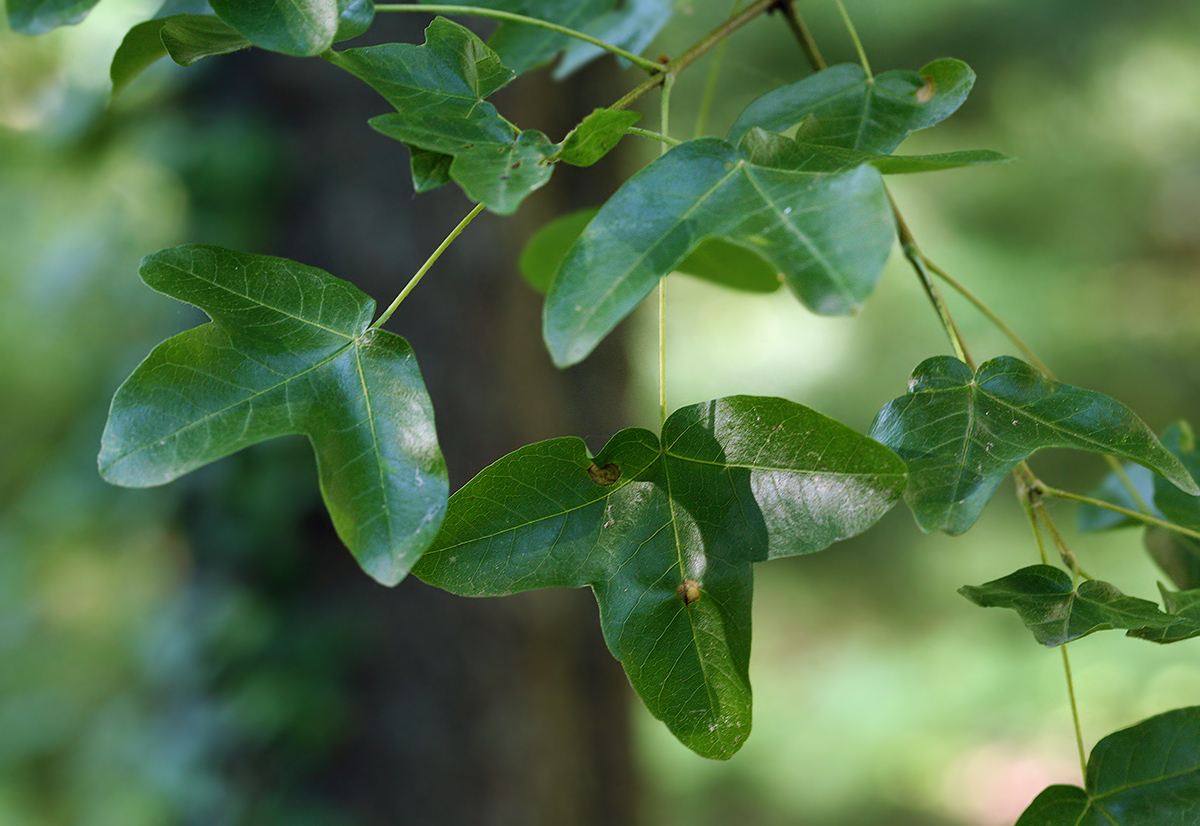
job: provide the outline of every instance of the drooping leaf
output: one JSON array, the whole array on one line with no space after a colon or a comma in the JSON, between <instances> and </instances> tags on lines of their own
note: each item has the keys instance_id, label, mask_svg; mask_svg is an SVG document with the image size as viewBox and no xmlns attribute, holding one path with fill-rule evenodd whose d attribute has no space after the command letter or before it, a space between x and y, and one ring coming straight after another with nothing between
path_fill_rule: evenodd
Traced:
<instances>
[{"instance_id":1,"label":"drooping leaf","mask_svg":"<svg viewBox=\"0 0 1200 826\"><path fill-rule=\"evenodd\" d=\"M1147 552L1177 587L1185 591L1189 590L1200 589L1200 541L1165 528L1154 526L1147 526L1143 539Z\"/></svg>"},{"instance_id":2,"label":"drooping leaf","mask_svg":"<svg viewBox=\"0 0 1200 826\"><path fill-rule=\"evenodd\" d=\"M1143 504L1150 515L1161 518L1161 514L1154 505L1154 473L1141 465L1126 462L1121 464L1123 474L1133 488L1137 498L1131 493L1123 479L1115 472L1108 474L1097 488L1089 493L1089 497L1141 513ZM1137 520L1110 509L1085 503L1080 505L1077 511L1077 526L1080 531L1087 532L1101 531L1144 524Z\"/></svg>"},{"instance_id":3,"label":"drooping leaf","mask_svg":"<svg viewBox=\"0 0 1200 826\"><path fill-rule=\"evenodd\" d=\"M208 0L215 14L258 47L294 56L315 56L327 50L334 43L339 27L339 10L337 0Z\"/></svg>"},{"instance_id":4,"label":"drooping leaf","mask_svg":"<svg viewBox=\"0 0 1200 826\"><path fill-rule=\"evenodd\" d=\"M708 238L675 267L675 271L693 276L735 289L752 292L768 293L777 290L782 282L779 274L754 253L745 248L718 238ZM566 253L579 237L599 209L589 208L564 215L548 223L529 239L519 259L519 270L527 282L539 292L545 293Z\"/></svg>"},{"instance_id":5,"label":"drooping leaf","mask_svg":"<svg viewBox=\"0 0 1200 826\"><path fill-rule=\"evenodd\" d=\"M1051 566L1035 565L979 586L965 586L959 589L960 594L979 606L1012 608L1041 644L1048 646L1056 646L1103 629L1126 629L1131 635L1150 639L1173 628L1177 634L1182 623L1195 626L1195 633L1200 634L1200 626L1190 619L1164 613L1155 603L1125 595L1109 583L1097 580L1082 581L1076 589L1066 571ZM1161 642L1174 640L1156 639Z\"/></svg>"},{"instance_id":6,"label":"drooping leaf","mask_svg":"<svg viewBox=\"0 0 1200 826\"><path fill-rule=\"evenodd\" d=\"M955 535L970 529L1004 477L1037 449L1049 447L1068 447L1127 458L1155 470L1186 491L1200 493L1200 489L1177 458L1169 453L1134 413L1111 397L1047 379L1028 364L1007 356L988 361L975 372L954 357L940 356L925 360L914 370L907 395L889 402L876 417L870 434L897 452L907 463L912 477L904 498L924 531L940 530Z\"/></svg>"},{"instance_id":7,"label":"drooping leaf","mask_svg":"<svg viewBox=\"0 0 1200 826\"><path fill-rule=\"evenodd\" d=\"M1200 822L1200 706L1169 711L1107 736L1095 746L1088 761L1084 788L1066 785L1053 785L1044 790L1023 813L1015 826L1183 826Z\"/></svg>"},{"instance_id":8,"label":"drooping leaf","mask_svg":"<svg viewBox=\"0 0 1200 826\"><path fill-rule=\"evenodd\" d=\"M1171 591L1159 583L1159 590L1162 597L1164 610L1171 619L1170 623L1161 627L1157 624L1129 630L1127 635L1162 644L1175 642L1200 636L1200 589L1180 591Z\"/></svg>"},{"instance_id":9,"label":"drooping leaf","mask_svg":"<svg viewBox=\"0 0 1200 826\"><path fill-rule=\"evenodd\" d=\"M322 271L290 261L196 244L161 251L144 259L140 275L152 288L203 309L213 321L175 336L156 347L116 392L102 441L98 465L105 480L129 487L158 485L259 441L287 434L307 434L316 453L322 493L338 533L367 573L385 584L396 584L433 538L444 514L449 484L434 429L433 412L411 349L401 337L369 327L375 303L353 286Z\"/></svg>"},{"instance_id":10,"label":"drooping leaf","mask_svg":"<svg viewBox=\"0 0 1200 826\"><path fill-rule=\"evenodd\" d=\"M503 65L496 54L468 29L443 18L436 18L426 30L425 45L395 44L358 48L327 54L327 59L371 85L398 111L370 119L372 127L408 146L454 159L444 168L429 158L414 160L414 178L418 187L433 188L446 173L471 197L501 215L513 212L527 195L545 183L553 172L550 161L559 150L544 134L535 130L520 132L483 99L511 81L513 73Z\"/></svg>"},{"instance_id":11,"label":"drooping leaf","mask_svg":"<svg viewBox=\"0 0 1200 826\"><path fill-rule=\"evenodd\" d=\"M827 315L852 313L875 287L896 233L880 174L868 165L832 175L756 165L726 142L706 137L678 145L628 180L602 208L564 259L546 298L543 333L555 362L562 367L579 362L670 272L706 238L720 238L750 249L780 273L802 302L814 312Z\"/></svg>"},{"instance_id":12,"label":"drooping leaf","mask_svg":"<svg viewBox=\"0 0 1200 826\"><path fill-rule=\"evenodd\" d=\"M868 162L883 174L901 174L936 171L975 165L1009 162L1011 157L989 150L971 150L925 155L899 156L798 141L753 126L742 138L738 145L751 161L760 165L814 172L835 172L847 170Z\"/></svg>"},{"instance_id":13,"label":"drooping leaf","mask_svg":"<svg viewBox=\"0 0 1200 826\"><path fill-rule=\"evenodd\" d=\"M962 61L947 58L932 62L917 72L896 70L885 72L869 79L860 66L852 64L832 66L791 85L776 88L749 104L729 131L728 140L736 144L749 129L756 126L770 132L780 133L798 125L796 137L800 141L884 154L890 153L912 132L929 127L949 117L966 99L976 76Z\"/></svg>"},{"instance_id":14,"label":"drooping leaf","mask_svg":"<svg viewBox=\"0 0 1200 826\"><path fill-rule=\"evenodd\" d=\"M451 182L450 168L454 160L454 156L425 150L418 147L405 144L410 153L410 165L413 182L414 190L418 194L426 192Z\"/></svg>"},{"instance_id":15,"label":"drooping leaf","mask_svg":"<svg viewBox=\"0 0 1200 826\"><path fill-rule=\"evenodd\" d=\"M1154 505L1164 518L1181 526L1200 531L1200 496L1191 495L1159 478L1154 478ZM1180 421L1167 428L1163 433L1162 441L1167 450L1180 459L1190 476L1194 478L1200 475L1200 453L1196 447L1195 438L1187 421Z\"/></svg>"},{"instance_id":16,"label":"drooping leaf","mask_svg":"<svg viewBox=\"0 0 1200 826\"><path fill-rule=\"evenodd\" d=\"M218 17L210 15L178 15L155 22L160 22L159 37L165 51L174 62L182 66L189 66L204 58L229 53L253 46L250 41Z\"/></svg>"},{"instance_id":17,"label":"drooping leaf","mask_svg":"<svg viewBox=\"0 0 1200 826\"><path fill-rule=\"evenodd\" d=\"M650 44L670 19L673 9L672 0L622 0L615 8L588 24L584 29L585 33L635 54L641 54ZM555 79L563 79L591 61L604 55L605 51L599 47L573 39L555 69L554 74Z\"/></svg>"},{"instance_id":18,"label":"drooping leaf","mask_svg":"<svg viewBox=\"0 0 1200 826\"><path fill-rule=\"evenodd\" d=\"M15 31L23 34L34 35L46 33L58 27L79 23L95 6L99 0L6 0L7 23Z\"/></svg>"},{"instance_id":19,"label":"drooping leaf","mask_svg":"<svg viewBox=\"0 0 1200 826\"><path fill-rule=\"evenodd\" d=\"M733 397L681 409L667 418L661 439L643 429L621 430L594 459L579 439L562 438L527 446L495 462L453 496L439 538L413 570L422 580L462 595L498 595L551 586L592 587L598 602L605 639L649 709L685 744L705 757L728 758L742 745L750 729L750 688L747 675L753 562L816 551L867 528L894 504L904 484L903 464L885 448L821 414L782 399Z\"/></svg>"},{"instance_id":20,"label":"drooping leaf","mask_svg":"<svg viewBox=\"0 0 1200 826\"><path fill-rule=\"evenodd\" d=\"M614 148L630 127L640 119L641 115L635 112L604 109L596 109L565 137L557 160L576 166L585 167L593 165Z\"/></svg>"}]
</instances>

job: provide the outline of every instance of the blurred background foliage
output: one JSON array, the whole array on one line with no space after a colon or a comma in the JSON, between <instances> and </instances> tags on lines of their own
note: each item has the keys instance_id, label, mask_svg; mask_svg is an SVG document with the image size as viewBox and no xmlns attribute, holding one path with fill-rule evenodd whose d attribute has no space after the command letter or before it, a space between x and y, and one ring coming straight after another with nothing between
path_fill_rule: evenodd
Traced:
<instances>
[{"instance_id":1,"label":"blurred background foliage","mask_svg":"<svg viewBox=\"0 0 1200 826\"><path fill-rule=\"evenodd\" d=\"M350 805L331 768L344 752L356 658L376 646L352 616L286 597L305 565L313 487L308 455L288 442L266 445L161 489L128 492L101 485L93 461L110 392L155 341L198 320L136 279L138 258L175 242L206 241L259 251L287 194L289 139L266 117L199 118L187 108L188 92L222 57L186 70L160 64L108 106L107 62L126 28L156 11L153 1L106 0L82 26L31 39L0 31L0 503L0 826L380 823ZM968 62L980 77L965 107L946 124L910 139L904 153L990 147L1017 157L1012 165L892 179L893 192L924 250L1007 319L1064 380L1126 400L1156 431L1200 408L1200 7L1192 0L1137 4L1072 0L917 0L890 4L846 0L877 72L953 55ZM921 536L902 507L866 535L818 555L761 566L755 612L755 733L728 764L694 758L638 707L633 715L643 821L668 826L1008 825L1046 783L1079 780L1059 653L1039 648L1010 614L977 610L954 592L1037 561L1028 527L1007 486L968 536ZM853 319L817 319L785 295L733 295L679 275L669 280L668 359L671 407L737 392L787 396L864 429L921 359L948 349L911 273L894 260L873 300ZM1168 708L1200 703L1200 668L1191 643L1163 649L1107 633L1071 645L1086 741ZM781 20L764 19L737 36L725 53L709 130L720 133L751 98L807 71ZM1149 598L1158 577L1135 531L1079 537L1067 536L1089 572ZM646 313L628 325L629 415L639 425L656 420L655 321ZM1105 471L1097 458L1048 451L1033 466L1049 483L1086 492ZM686 1L658 49L674 54L727 12L727 0ZM853 60L852 48L830 2L798 3L830 63ZM683 138L694 125L706 69L700 65L678 83L672 131ZM1012 349L964 302L950 300L979 359ZM625 147L630 169L658 151L651 144ZM412 823L457 823L434 813ZM338 126L352 135L367 128L359 120Z\"/></svg>"}]
</instances>

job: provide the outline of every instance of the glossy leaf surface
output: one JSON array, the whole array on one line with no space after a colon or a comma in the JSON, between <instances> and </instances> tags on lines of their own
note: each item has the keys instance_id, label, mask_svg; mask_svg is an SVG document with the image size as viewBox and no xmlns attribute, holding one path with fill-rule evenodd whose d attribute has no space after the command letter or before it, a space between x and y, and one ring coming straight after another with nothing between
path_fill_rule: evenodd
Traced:
<instances>
[{"instance_id":1,"label":"glossy leaf surface","mask_svg":"<svg viewBox=\"0 0 1200 826\"><path fill-rule=\"evenodd\" d=\"M463 595L498 595L551 586L593 587L606 640L650 711L690 748L707 757L728 758L741 746L750 729L749 649L753 562L816 551L868 528L897 501L905 479L903 464L885 448L823 415L783 399L733 397L680 409L668 418L660 438L642 428L620 431L594 459L579 438L562 438L527 446L494 463L452 497L443 530L414 571L424 581Z\"/></svg>"},{"instance_id":2,"label":"glossy leaf surface","mask_svg":"<svg viewBox=\"0 0 1200 826\"><path fill-rule=\"evenodd\" d=\"M785 282L808 308L823 315L847 314L858 308L877 283L895 235L889 204L878 172L867 165L832 175L756 165L723 140L705 138L678 145L627 181L601 209L566 256L546 297L543 332L554 361L561 367L579 362L670 272L706 238L719 238L748 248L783 275Z\"/></svg>"},{"instance_id":3,"label":"glossy leaf surface","mask_svg":"<svg viewBox=\"0 0 1200 826\"><path fill-rule=\"evenodd\" d=\"M43 34L59 27L79 23L92 9L99 0L5 0L8 25L16 32L32 35Z\"/></svg>"},{"instance_id":4,"label":"glossy leaf surface","mask_svg":"<svg viewBox=\"0 0 1200 826\"><path fill-rule=\"evenodd\" d=\"M509 82L514 75L482 41L463 26L438 17L427 27L425 45L395 44L349 49L326 57L372 86L398 111L370 119L371 125L381 133L432 155L453 158L448 164L428 156L414 159L414 178L419 189L438 185L448 174L468 195L500 214L513 213L523 198L546 182L553 171L549 161L559 150L545 135L533 129L521 132L499 115L494 106L484 99Z\"/></svg>"},{"instance_id":5,"label":"glossy leaf surface","mask_svg":"<svg viewBox=\"0 0 1200 826\"><path fill-rule=\"evenodd\" d=\"M768 293L779 289L782 282L779 274L757 255L744 247L715 238L705 240L676 266L675 271L697 277L734 289L752 292ZM594 208L577 211L560 217L548 223L529 239L519 259L519 270L527 282L539 292L545 293L566 254L598 211Z\"/></svg>"},{"instance_id":6,"label":"glossy leaf surface","mask_svg":"<svg viewBox=\"0 0 1200 826\"><path fill-rule=\"evenodd\" d=\"M576 166L585 167L593 165L614 148L630 127L640 119L641 115L635 112L604 109L596 109L565 137L557 160Z\"/></svg>"},{"instance_id":7,"label":"glossy leaf surface","mask_svg":"<svg viewBox=\"0 0 1200 826\"><path fill-rule=\"evenodd\" d=\"M102 441L98 465L105 480L133 488L160 484L264 439L290 434L308 435L316 453L321 489L338 534L369 574L387 585L397 583L435 535L443 516L449 484L435 433L432 408L411 349L401 337L368 328L375 303L355 287L320 270L286 260L197 245L164 250L144 259L140 275L152 288L203 309L213 321L178 335L158 345L116 392Z\"/></svg>"},{"instance_id":8,"label":"glossy leaf surface","mask_svg":"<svg viewBox=\"0 0 1200 826\"><path fill-rule=\"evenodd\" d=\"M950 116L965 100L974 82L974 73L964 62L948 58L931 62L918 72L897 70L882 73L869 80L858 64L843 64L830 67L798 82L772 90L748 105L729 132L728 139L736 144L750 128L757 126L769 132L781 133L799 124L795 137L800 141L884 154L890 153L912 132L932 126Z\"/></svg>"},{"instance_id":9,"label":"glossy leaf surface","mask_svg":"<svg viewBox=\"0 0 1200 826\"><path fill-rule=\"evenodd\" d=\"M1159 472L1186 491L1200 493L1200 489L1177 458L1169 453L1134 413L1109 396L1046 379L1031 366L1007 355L984 363L975 374L962 362L950 356L937 356L924 361L913 371L908 394L887 404L876 417L870 434L897 452L907 463L912 477L905 498L922 530L960 534L970 529L1004 477L1039 448L1066 447L1113 455L1135 461Z\"/></svg>"},{"instance_id":10,"label":"glossy leaf surface","mask_svg":"<svg viewBox=\"0 0 1200 826\"><path fill-rule=\"evenodd\" d=\"M1125 629L1130 635L1161 642L1169 642L1200 634L1200 626L1191 616L1165 613L1153 602L1128 596L1108 583L1097 580L1086 580L1073 588L1071 578L1066 572L1051 566L1037 565L1022 569L1008 576L977 586L964 586L958 592L981 607L1000 607L1014 609L1039 642L1048 646L1056 646L1100 630Z\"/></svg>"},{"instance_id":11,"label":"glossy leaf surface","mask_svg":"<svg viewBox=\"0 0 1200 826\"><path fill-rule=\"evenodd\" d=\"M294 56L314 56L326 50L334 43L339 28L339 10L337 0L210 0L211 7L218 16L255 45L262 48Z\"/></svg>"},{"instance_id":12,"label":"glossy leaf surface","mask_svg":"<svg viewBox=\"0 0 1200 826\"><path fill-rule=\"evenodd\" d=\"M1015 826L1186 826L1200 822L1200 707L1190 707L1172 710L1105 737L1095 746L1088 761L1084 788L1065 785L1051 786L1041 793L1021 816Z\"/></svg>"}]
</instances>

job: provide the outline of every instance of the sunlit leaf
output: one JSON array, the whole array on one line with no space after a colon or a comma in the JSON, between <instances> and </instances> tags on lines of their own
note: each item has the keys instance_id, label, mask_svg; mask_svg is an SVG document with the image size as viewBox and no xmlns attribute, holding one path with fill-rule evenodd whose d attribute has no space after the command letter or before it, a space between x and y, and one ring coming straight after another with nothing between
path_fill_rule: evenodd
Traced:
<instances>
[{"instance_id":1,"label":"sunlit leaf","mask_svg":"<svg viewBox=\"0 0 1200 826\"><path fill-rule=\"evenodd\" d=\"M254 44L262 48L294 56L312 56L322 53L334 43L339 27L339 10L337 0L210 0L211 7L218 16Z\"/></svg>"},{"instance_id":2,"label":"sunlit leaf","mask_svg":"<svg viewBox=\"0 0 1200 826\"><path fill-rule=\"evenodd\" d=\"M287 260L197 245L168 249L145 258L140 275L154 289L203 309L213 321L180 334L158 345L116 392L102 441L99 463L102 476L112 483L134 487L158 485L257 442L287 434L307 434L315 450L322 493L338 533L367 572L385 585L397 583L437 533L444 511L449 485L434 426L433 411L410 347L400 336L369 328L375 302L353 286L322 271Z\"/></svg>"},{"instance_id":3,"label":"sunlit leaf","mask_svg":"<svg viewBox=\"0 0 1200 826\"><path fill-rule=\"evenodd\" d=\"M980 366L974 375L966 364L950 356L937 356L924 361L913 371L908 394L887 404L876 417L870 434L897 452L907 463L912 477L905 498L922 530L961 534L971 527L1005 475L1039 448L1068 447L1130 459L1155 470L1186 491L1200 493L1200 489L1177 458L1168 452L1134 413L1111 397L1047 379L1031 366L1012 357L999 357Z\"/></svg>"},{"instance_id":4,"label":"sunlit leaf","mask_svg":"<svg viewBox=\"0 0 1200 826\"><path fill-rule=\"evenodd\" d=\"M16 32L33 35L45 33L59 27L79 23L92 9L99 0L6 0L6 8L8 24Z\"/></svg>"},{"instance_id":5,"label":"sunlit leaf","mask_svg":"<svg viewBox=\"0 0 1200 826\"><path fill-rule=\"evenodd\" d=\"M1190 707L1172 710L1105 737L1094 748L1088 762L1084 788L1065 785L1051 786L1044 790L1023 813L1015 826L1186 826L1200 822L1200 707Z\"/></svg>"},{"instance_id":6,"label":"sunlit leaf","mask_svg":"<svg viewBox=\"0 0 1200 826\"><path fill-rule=\"evenodd\" d=\"M565 258L548 293L544 317L544 335L555 362L562 367L582 360L657 284L706 238L718 238L747 247L783 275L785 282L812 311L827 315L852 313L874 289L895 236L889 203L878 172L867 165L839 173L814 173L756 165L726 142L706 137L678 145L628 180L601 209Z\"/></svg>"},{"instance_id":7,"label":"sunlit leaf","mask_svg":"<svg viewBox=\"0 0 1200 826\"><path fill-rule=\"evenodd\" d=\"M823 415L783 399L733 397L680 409L666 420L661 439L643 429L620 431L596 457L591 457L580 439L562 438L527 446L492 464L452 497L443 530L413 572L425 581L462 595L497 595L550 586L592 587L598 602L605 639L649 709L684 743L705 757L728 758L749 734L751 711L748 675L753 562L813 552L868 528L897 501L905 479L903 464L885 448Z\"/></svg>"},{"instance_id":8,"label":"sunlit leaf","mask_svg":"<svg viewBox=\"0 0 1200 826\"><path fill-rule=\"evenodd\" d=\"M565 137L561 150L556 159L575 166L585 167L593 165L614 148L630 127L640 119L641 115L635 112L604 109L596 109Z\"/></svg>"},{"instance_id":9,"label":"sunlit leaf","mask_svg":"<svg viewBox=\"0 0 1200 826\"><path fill-rule=\"evenodd\" d=\"M373 86L397 111L370 119L372 127L408 146L453 159L448 164L429 158L414 159L414 178L419 188L433 188L448 174L470 196L498 214L512 213L526 196L546 182L552 173L551 159L559 150L538 130L519 131L483 99L510 81L514 75L482 41L467 29L444 18L436 18L426 30L425 45L395 44L350 49L326 55L327 59Z\"/></svg>"},{"instance_id":10,"label":"sunlit leaf","mask_svg":"<svg viewBox=\"0 0 1200 826\"><path fill-rule=\"evenodd\" d=\"M932 62L918 72L897 70L885 72L869 79L858 64L844 64L830 67L796 83L774 89L751 103L738 118L728 135L730 142L737 143L750 128L757 126L769 132L781 133L797 125L796 139L801 141L885 154L890 153L912 132L934 125L951 115L965 100L974 82L974 72L963 62L947 58Z\"/></svg>"}]
</instances>

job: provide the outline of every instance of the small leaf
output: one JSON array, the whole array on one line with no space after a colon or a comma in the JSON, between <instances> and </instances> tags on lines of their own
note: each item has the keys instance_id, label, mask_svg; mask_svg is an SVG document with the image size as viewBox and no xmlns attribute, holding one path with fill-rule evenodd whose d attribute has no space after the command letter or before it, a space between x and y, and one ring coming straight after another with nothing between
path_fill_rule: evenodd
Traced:
<instances>
[{"instance_id":1,"label":"small leaf","mask_svg":"<svg viewBox=\"0 0 1200 826\"><path fill-rule=\"evenodd\" d=\"M414 191L419 194L437 188L451 181L450 168L454 160L454 156L425 150L415 146L406 145L410 153L410 162Z\"/></svg>"},{"instance_id":2,"label":"small leaf","mask_svg":"<svg viewBox=\"0 0 1200 826\"><path fill-rule=\"evenodd\" d=\"M1200 496L1192 495L1160 478L1154 478L1154 505L1164 518L1181 526L1200 531ZM1162 441L1167 450L1180 459L1191 478L1196 478L1200 473L1200 451L1197 451L1194 437L1190 427L1186 421L1180 421L1167 428L1163 433Z\"/></svg>"},{"instance_id":3,"label":"small leaf","mask_svg":"<svg viewBox=\"0 0 1200 826\"><path fill-rule=\"evenodd\" d=\"M573 43L572 37L543 28L515 22L502 22L488 39L488 46L498 54L505 65L518 74L548 63L562 50ZM613 8L616 0L494 0L489 6L558 24L571 29L581 30ZM469 5L475 4L468 0L461 0Z\"/></svg>"},{"instance_id":4,"label":"small leaf","mask_svg":"<svg viewBox=\"0 0 1200 826\"><path fill-rule=\"evenodd\" d=\"M161 20L160 38L165 50L174 62L182 66L189 66L204 58L233 52L252 46L251 42L221 19L211 15L178 15Z\"/></svg>"},{"instance_id":5,"label":"small leaf","mask_svg":"<svg viewBox=\"0 0 1200 826\"><path fill-rule=\"evenodd\" d=\"M1141 631L1137 636L1147 636L1179 624L1176 619L1162 612L1155 603L1125 595L1108 583L1096 580L1084 581L1075 589L1068 573L1052 566L1034 565L980 586L963 586L958 592L981 607L1001 607L1014 609L1039 642L1047 646L1056 646L1103 629L1123 629Z\"/></svg>"},{"instance_id":6,"label":"small leaf","mask_svg":"<svg viewBox=\"0 0 1200 826\"><path fill-rule=\"evenodd\" d=\"M1099 486L1089 493L1089 497L1141 513L1143 504L1147 507L1149 515L1161 518L1161 513L1153 506L1154 488L1154 473L1148 469L1133 463L1122 463L1122 471L1137 494L1140 502L1134 498L1119 475L1115 471L1108 474ZM1081 532L1094 532L1124 527L1139 526L1145 524L1135 519L1107 508L1084 503L1077 509L1077 527Z\"/></svg>"},{"instance_id":7,"label":"small leaf","mask_svg":"<svg viewBox=\"0 0 1200 826\"><path fill-rule=\"evenodd\" d=\"M368 31L374 20L375 6L373 0L337 0L338 16L338 24L334 39L335 43L342 42L359 36Z\"/></svg>"},{"instance_id":8,"label":"small leaf","mask_svg":"<svg viewBox=\"0 0 1200 826\"><path fill-rule=\"evenodd\" d=\"M218 16L255 45L268 50L301 57L317 55L327 50L334 43L341 22L338 0L210 0L211 7Z\"/></svg>"},{"instance_id":9,"label":"small leaf","mask_svg":"<svg viewBox=\"0 0 1200 826\"><path fill-rule=\"evenodd\" d=\"M911 479L905 498L922 529L958 535L970 529L1004 477L1033 452L1045 447L1069 447L1131 459L1160 473L1185 490L1200 493L1200 489L1177 458L1170 454L1132 411L1110 397L1047 379L1029 365L1007 355L984 363L973 376L969 367L953 357L937 356L922 362L913 372L908 394L887 404L876 417L870 434L897 452L908 463Z\"/></svg>"},{"instance_id":10,"label":"small leaf","mask_svg":"<svg viewBox=\"0 0 1200 826\"><path fill-rule=\"evenodd\" d=\"M798 141L753 126L741 140L739 146L752 161L760 165L812 172L836 172L851 169L867 162L884 174L901 174L936 171L974 165L1010 162L1013 158L990 150L973 150L913 156L899 156Z\"/></svg>"},{"instance_id":11,"label":"small leaf","mask_svg":"<svg viewBox=\"0 0 1200 826\"><path fill-rule=\"evenodd\" d=\"M604 109L596 109L566 136L556 160L576 166L585 167L593 165L611 151L634 123L641 119L641 115L635 112Z\"/></svg>"},{"instance_id":12,"label":"small leaf","mask_svg":"<svg viewBox=\"0 0 1200 826\"><path fill-rule=\"evenodd\" d=\"M78 24L92 9L99 0L6 0L6 7L8 23L13 30L22 34L33 35L43 34L61 26Z\"/></svg>"},{"instance_id":13,"label":"small leaf","mask_svg":"<svg viewBox=\"0 0 1200 826\"><path fill-rule=\"evenodd\" d=\"M603 41L640 55L649 45L669 20L673 11L672 0L623 0L611 11L593 21L583 28L584 32ZM560 81L591 61L607 53L599 47L582 41L572 39L554 71L554 78Z\"/></svg>"},{"instance_id":14,"label":"small leaf","mask_svg":"<svg viewBox=\"0 0 1200 826\"><path fill-rule=\"evenodd\" d=\"M718 238L708 238L675 267L675 271L731 288L750 292L769 293L778 289L782 283L780 275L756 254L745 248ZM545 293L566 253L599 210L591 208L564 215L548 223L529 239L519 259L519 270L527 282L539 292Z\"/></svg>"},{"instance_id":15,"label":"small leaf","mask_svg":"<svg viewBox=\"0 0 1200 826\"><path fill-rule=\"evenodd\" d=\"M509 82L514 75L480 39L464 27L437 17L426 30L425 45L395 44L350 49L325 55L327 59L371 85L398 111L370 119L371 125L381 133L424 152L453 158L445 168L430 158L414 158L414 181L419 190L441 184L446 173L472 197L496 213L505 214L515 211L522 199L545 183L553 172L549 161L559 150L538 130L518 131L483 99Z\"/></svg>"},{"instance_id":16,"label":"small leaf","mask_svg":"<svg viewBox=\"0 0 1200 826\"><path fill-rule=\"evenodd\" d=\"M867 166L831 175L757 166L724 141L708 138L681 143L629 179L602 208L564 259L546 298L543 333L555 363L564 367L582 360L657 284L706 238L720 238L752 250L778 272L806 306L823 315L847 314L858 308L877 282L895 236L889 203L878 172Z\"/></svg>"},{"instance_id":17,"label":"small leaf","mask_svg":"<svg viewBox=\"0 0 1200 826\"><path fill-rule=\"evenodd\" d=\"M465 596L498 595L551 586L592 587L598 602L605 640L647 706L686 746L707 757L728 758L742 746L751 725L748 667L753 562L815 551L868 528L897 501L904 484L903 463L878 444L816 412L782 399L733 397L681 409L667 418L661 439L643 429L622 430L593 458L579 439L562 438L527 446L493 463L452 497L443 530L413 572L426 582Z\"/></svg>"},{"instance_id":18,"label":"small leaf","mask_svg":"<svg viewBox=\"0 0 1200 826\"><path fill-rule=\"evenodd\" d=\"M756 126L769 132L780 133L799 125L796 135L798 141L885 154L890 153L912 132L929 127L949 117L965 100L974 82L974 74L966 64L953 59L941 59L928 64L919 73L910 71L889 71L868 79L860 66L851 64L833 66L793 84L775 89L749 104L729 132L728 140L736 144L749 129Z\"/></svg>"},{"instance_id":19,"label":"small leaf","mask_svg":"<svg viewBox=\"0 0 1200 826\"><path fill-rule=\"evenodd\" d=\"M1176 592L1165 588L1160 582L1159 589L1167 616L1171 618L1170 623L1161 627L1156 624L1129 630L1126 635L1162 644L1171 643L1200 636L1200 589Z\"/></svg>"},{"instance_id":20,"label":"small leaf","mask_svg":"<svg viewBox=\"0 0 1200 826\"><path fill-rule=\"evenodd\" d=\"M102 477L115 484L138 487L161 484L259 441L287 434L307 434L316 452L322 493L338 533L367 573L386 585L396 584L437 533L445 508L449 484L436 436L432 408L411 349L401 337L369 327L375 303L355 287L324 272L291 261L192 244L162 251L144 259L140 273L150 287L203 309L213 321L178 335L158 345L116 392L102 440L99 464Z\"/></svg>"},{"instance_id":21,"label":"small leaf","mask_svg":"<svg viewBox=\"0 0 1200 826\"><path fill-rule=\"evenodd\" d=\"M1015 826L1183 826L1200 822L1200 706L1172 710L1105 737L1094 748L1088 762L1084 788L1065 785L1050 786L1039 795L1020 817Z\"/></svg>"}]
</instances>

